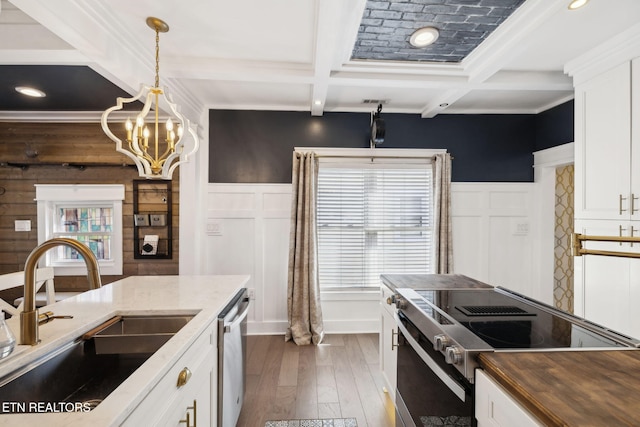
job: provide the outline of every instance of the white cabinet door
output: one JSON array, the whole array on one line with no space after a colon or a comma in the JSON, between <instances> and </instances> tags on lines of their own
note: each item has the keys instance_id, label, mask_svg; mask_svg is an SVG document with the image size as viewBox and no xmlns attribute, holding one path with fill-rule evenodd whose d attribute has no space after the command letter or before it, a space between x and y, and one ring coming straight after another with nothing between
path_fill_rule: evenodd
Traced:
<instances>
[{"instance_id":1,"label":"white cabinet door","mask_svg":"<svg viewBox=\"0 0 640 427\"><path fill-rule=\"evenodd\" d=\"M392 293L390 289L382 285L381 288L381 318L380 347L379 351L380 359L380 365L382 372L390 398L395 402L395 396L397 372L397 328L393 313L395 310L395 304L388 304L386 299L391 297Z\"/></svg>"},{"instance_id":2,"label":"white cabinet door","mask_svg":"<svg viewBox=\"0 0 640 427\"><path fill-rule=\"evenodd\" d=\"M631 166L631 62L626 62L588 81L576 88L575 116L576 162L575 191L575 217L582 219L630 219Z\"/></svg>"},{"instance_id":3,"label":"white cabinet door","mask_svg":"<svg viewBox=\"0 0 640 427\"><path fill-rule=\"evenodd\" d=\"M640 58L637 58L632 61L631 70L632 74L631 95L632 102L631 129L631 163L632 167L631 172L631 190L632 194L631 205L631 219L636 220L640 220Z\"/></svg>"},{"instance_id":4,"label":"white cabinet door","mask_svg":"<svg viewBox=\"0 0 640 427\"><path fill-rule=\"evenodd\" d=\"M488 376L480 369L476 369L476 402L475 413L478 427L538 427L542 425L535 417L517 402L499 385Z\"/></svg>"},{"instance_id":5,"label":"white cabinet door","mask_svg":"<svg viewBox=\"0 0 640 427\"><path fill-rule=\"evenodd\" d=\"M183 393L183 397L177 404L175 408L165 419L167 422L166 426L177 427L190 427L197 426L210 427L214 425L212 422L212 403L211 398L213 369L208 365L208 372L204 372L201 368L197 376L193 377L189 384L186 385Z\"/></svg>"},{"instance_id":6,"label":"white cabinet door","mask_svg":"<svg viewBox=\"0 0 640 427\"><path fill-rule=\"evenodd\" d=\"M196 400L196 416L197 426L204 427L210 427L214 425L216 410L216 392L217 388L213 386L217 380L217 352L215 347L217 332L217 323L213 322L169 369L156 385L124 422L123 426L161 425L186 427L186 415L188 411L190 422L189 426L193 426L193 409L189 409ZM183 385L177 386L178 379L186 368L191 372L188 381Z\"/></svg>"},{"instance_id":7,"label":"white cabinet door","mask_svg":"<svg viewBox=\"0 0 640 427\"><path fill-rule=\"evenodd\" d=\"M630 322L628 330L624 331L620 331L636 339L640 339L640 311L638 308L640 304L640 259L634 259L629 261L630 263L630 287L629 291L630 315Z\"/></svg>"}]
</instances>

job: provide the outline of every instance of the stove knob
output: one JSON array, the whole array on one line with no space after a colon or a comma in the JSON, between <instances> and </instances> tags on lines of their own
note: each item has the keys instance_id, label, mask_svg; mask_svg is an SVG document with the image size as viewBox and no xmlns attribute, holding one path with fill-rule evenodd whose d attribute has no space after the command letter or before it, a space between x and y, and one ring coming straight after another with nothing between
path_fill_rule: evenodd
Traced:
<instances>
[{"instance_id":1,"label":"stove knob","mask_svg":"<svg viewBox=\"0 0 640 427\"><path fill-rule=\"evenodd\" d=\"M450 346L446 348L445 353L445 359L446 363L454 365L458 364L462 362L462 352L458 346Z\"/></svg>"},{"instance_id":2,"label":"stove knob","mask_svg":"<svg viewBox=\"0 0 640 427\"><path fill-rule=\"evenodd\" d=\"M404 298L397 296L395 299L396 308L401 309L406 309L407 307L407 302Z\"/></svg>"},{"instance_id":3,"label":"stove knob","mask_svg":"<svg viewBox=\"0 0 640 427\"><path fill-rule=\"evenodd\" d=\"M449 338L444 334L439 334L434 336L434 342L433 346L434 350L439 351L445 351L449 344Z\"/></svg>"}]
</instances>

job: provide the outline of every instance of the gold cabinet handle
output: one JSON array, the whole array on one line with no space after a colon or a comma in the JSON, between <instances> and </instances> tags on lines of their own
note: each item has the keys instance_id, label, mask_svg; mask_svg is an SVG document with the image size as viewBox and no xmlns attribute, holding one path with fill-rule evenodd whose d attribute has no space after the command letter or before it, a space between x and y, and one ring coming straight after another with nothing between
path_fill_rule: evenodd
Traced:
<instances>
[{"instance_id":1,"label":"gold cabinet handle","mask_svg":"<svg viewBox=\"0 0 640 427\"><path fill-rule=\"evenodd\" d=\"M196 405L196 401L194 398L193 405L193 406L187 408L188 410L191 409L193 410L193 418L194 420L193 427L198 427L196 426L197 420L197 415L196 410L197 412Z\"/></svg>"},{"instance_id":2,"label":"gold cabinet handle","mask_svg":"<svg viewBox=\"0 0 640 427\"><path fill-rule=\"evenodd\" d=\"M630 237L635 237L634 235L637 230L636 230L634 226L631 226ZM634 242L630 242L630 246L633 247Z\"/></svg>"},{"instance_id":3,"label":"gold cabinet handle","mask_svg":"<svg viewBox=\"0 0 640 427\"><path fill-rule=\"evenodd\" d=\"M621 225L619 225L619 235L620 237L624 237L623 234L624 231L626 231L626 227L624 227ZM623 243L621 242L619 244L621 247ZM633 235L633 232L632 233Z\"/></svg>"},{"instance_id":4,"label":"gold cabinet handle","mask_svg":"<svg viewBox=\"0 0 640 427\"><path fill-rule=\"evenodd\" d=\"M194 398L193 405L194 406L189 406L187 407L185 419L181 419L178 423L185 423L187 427L197 427L197 408L196 401ZM194 411L193 412L193 425L191 425L190 420L191 422L190 414L190 410Z\"/></svg>"},{"instance_id":5,"label":"gold cabinet handle","mask_svg":"<svg viewBox=\"0 0 640 427\"><path fill-rule=\"evenodd\" d=\"M185 419L181 419L179 422L181 425L181 423L185 423L187 427L191 427L190 422L190 414L187 410L186 414L186 418Z\"/></svg>"},{"instance_id":6,"label":"gold cabinet handle","mask_svg":"<svg viewBox=\"0 0 640 427\"><path fill-rule=\"evenodd\" d=\"M631 193L631 213L632 215L636 212L640 210L635 208L635 200L639 198L637 197L635 197L634 193Z\"/></svg>"},{"instance_id":7,"label":"gold cabinet handle","mask_svg":"<svg viewBox=\"0 0 640 427\"><path fill-rule=\"evenodd\" d=\"M623 201L627 200L628 199L621 194L619 196L619 214L622 215L622 213L628 211L625 209L623 209Z\"/></svg>"},{"instance_id":8,"label":"gold cabinet handle","mask_svg":"<svg viewBox=\"0 0 640 427\"><path fill-rule=\"evenodd\" d=\"M177 387L181 387L185 385L189 380L190 379L192 374L190 370L186 367L180 371L180 372L178 376L177 383Z\"/></svg>"}]
</instances>

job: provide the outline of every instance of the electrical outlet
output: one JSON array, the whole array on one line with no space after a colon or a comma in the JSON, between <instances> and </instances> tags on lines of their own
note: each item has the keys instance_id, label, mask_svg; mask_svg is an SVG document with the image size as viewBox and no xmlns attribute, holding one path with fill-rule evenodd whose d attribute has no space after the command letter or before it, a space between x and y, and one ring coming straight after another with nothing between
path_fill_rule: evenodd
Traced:
<instances>
[{"instance_id":1,"label":"electrical outlet","mask_svg":"<svg viewBox=\"0 0 640 427\"><path fill-rule=\"evenodd\" d=\"M210 235L217 236L221 236L222 234L222 225L220 222L216 221L209 221L207 224L207 234Z\"/></svg>"},{"instance_id":2,"label":"electrical outlet","mask_svg":"<svg viewBox=\"0 0 640 427\"><path fill-rule=\"evenodd\" d=\"M16 220L14 221L15 231L31 231L31 221L29 220Z\"/></svg>"},{"instance_id":3,"label":"electrical outlet","mask_svg":"<svg viewBox=\"0 0 640 427\"><path fill-rule=\"evenodd\" d=\"M253 288L249 288L248 291L248 296L250 300L255 300L255 289Z\"/></svg>"},{"instance_id":4,"label":"electrical outlet","mask_svg":"<svg viewBox=\"0 0 640 427\"><path fill-rule=\"evenodd\" d=\"M525 220L519 220L517 221L513 221L512 224L512 235L517 236L525 236L529 234L529 222Z\"/></svg>"}]
</instances>

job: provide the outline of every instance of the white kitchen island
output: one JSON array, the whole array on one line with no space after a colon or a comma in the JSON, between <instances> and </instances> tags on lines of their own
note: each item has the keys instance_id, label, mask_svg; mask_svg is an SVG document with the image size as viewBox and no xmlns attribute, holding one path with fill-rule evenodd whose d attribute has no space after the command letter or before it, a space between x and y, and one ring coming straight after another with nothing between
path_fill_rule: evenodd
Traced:
<instances>
[{"instance_id":1,"label":"white kitchen island","mask_svg":"<svg viewBox=\"0 0 640 427\"><path fill-rule=\"evenodd\" d=\"M198 397L198 417L205 421L197 425L215 425L217 382L217 315L249 280L249 276L136 276L129 277L48 306L43 311L53 311L55 315L72 315L73 319L56 319L39 327L40 344L33 346L18 345L11 355L0 362L0 378L74 340L116 315L152 315L161 314L196 315L115 390L90 412L75 412L8 414L0 414L0 425L7 426L39 425L58 426L80 426L153 425L179 425L183 414L189 413L193 418L192 401ZM177 376L186 367L194 373L185 387L176 387ZM19 338L19 319L15 317L6 322Z\"/></svg>"}]
</instances>

